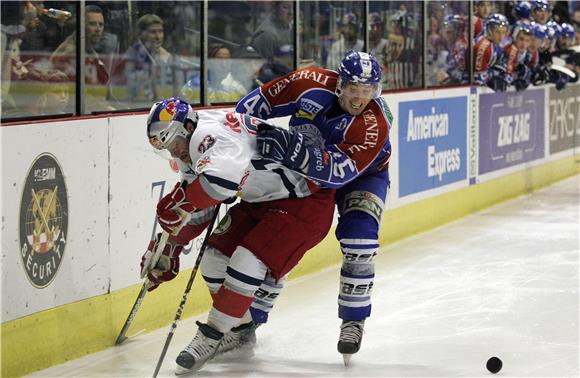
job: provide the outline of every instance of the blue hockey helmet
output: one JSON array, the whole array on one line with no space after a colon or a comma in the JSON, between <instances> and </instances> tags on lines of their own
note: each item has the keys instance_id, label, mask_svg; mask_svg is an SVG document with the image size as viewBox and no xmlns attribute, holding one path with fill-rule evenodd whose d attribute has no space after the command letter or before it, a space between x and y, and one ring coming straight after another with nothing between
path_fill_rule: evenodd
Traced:
<instances>
[{"instance_id":1,"label":"blue hockey helmet","mask_svg":"<svg viewBox=\"0 0 580 378\"><path fill-rule=\"evenodd\" d=\"M445 29L462 30L464 27L464 19L458 14L452 14L454 15L449 15L444 18L442 25Z\"/></svg>"},{"instance_id":2,"label":"blue hockey helmet","mask_svg":"<svg viewBox=\"0 0 580 378\"><path fill-rule=\"evenodd\" d=\"M539 39L546 39L548 36L548 31L546 26L538 23L533 23L532 30L533 37Z\"/></svg>"},{"instance_id":3,"label":"blue hockey helmet","mask_svg":"<svg viewBox=\"0 0 580 378\"><path fill-rule=\"evenodd\" d=\"M155 148L159 150L168 149L177 136L181 136L187 138L191 133L186 129L185 125L187 120L191 120L196 126L198 118L197 112L193 110L189 104L179 98L173 97L156 103L151 107L147 122L147 134L150 144Z\"/></svg>"},{"instance_id":4,"label":"blue hockey helmet","mask_svg":"<svg viewBox=\"0 0 580 378\"><path fill-rule=\"evenodd\" d=\"M350 83L361 84L368 84L372 86L374 98L379 97L382 91L381 80L382 76L382 72L379 64L375 57L370 53L368 53L350 50L345 55L338 68L339 80L337 85L336 94L340 96L345 85Z\"/></svg>"},{"instance_id":5,"label":"blue hockey helmet","mask_svg":"<svg viewBox=\"0 0 580 378\"><path fill-rule=\"evenodd\" d=\"M531 15L532 11L532 6L529 1L518 1L513 10L513 13L517 18L522 19L529 19Z\"/></svg>"},{"instance_id":6,"label":"blue hockey helmet","mask_svg":"<svg viewBox=\"0 0 580 378\"><path fill-rule=\"evenodd\" d=\"M497 13L495 13L490 15L487 21L487 26L489 30L493 29L497 27L502 27L502 26L507 28L509 27L509 23L507 19L504 15Z\"/></svg>"},{"instance_id":7,"label":"blue hockey helmet","mask_svg":"<svg viewBox=\"0 0 580 378\"><path fill-rule=\"evenodd\" d=\"M518 35L521 33L528 35L532 35L532 33L533 29L531 24L527 22L522 21L518 21L515 25L512 32L512 36L514 40L517 39Z\"/></svg>"},{"instance_id":8,"label":"blue hockey helmet","mask_svg":"<svg viewBox=\"0 0 580 378\"><path fill-rule=\"evenodd\" d=\"M538 9L543 9L547 11L551 11L551 6L548 0L535 0L532 7L534 12L535 11Z\"/></svg>"},{"instance_id":9,"label":"blue hockey helmet","mask_svg":"<svg viewBox=\"0 0 580 378\"><path fill-rule=\"evenodd\" d=\"M571 38L571 39L575 38L575 28L570 24L566 23L562 23L560 26L561 28L561 32L560 37Z\"/></svg>"},{"instance_id":10,"label":"blue hockey helmet","mask_svg":"<svg viewBox=\"0 0 580 378\"><path fill-rule=\"evenodd\" d=\"M547 27L547 31L548 37L552 40L554 40L560 37L562 30L560 26L556 21L550 20L544 25Z\"/></svg>"}]
</instances>

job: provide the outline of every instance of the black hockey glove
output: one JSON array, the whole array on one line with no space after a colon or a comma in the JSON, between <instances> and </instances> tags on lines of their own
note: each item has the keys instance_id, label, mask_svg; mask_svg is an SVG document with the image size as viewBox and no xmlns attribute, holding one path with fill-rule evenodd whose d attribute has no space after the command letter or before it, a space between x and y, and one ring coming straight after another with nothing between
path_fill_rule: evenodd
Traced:
<instances>
[{"instance_id":1,"label":"black hockey glove","mask_svg":"<svg viewBox=\"0 0 580 378\"><path fill-rule=\"evenodd\" d=\"M515 86L516 91L522 91L526 89L529 86L530 82L523 79L517 79L513 82L514 88Z\"/></svg>"},{"instance_id":2,"label":"black hockey glove","mask_svg":"<svg viewBox=\"0 0 580 378\"><path fill-rule=\"evenodd\" d=\"M556 70L550 69L549 72L549 82L555 84L558 91L560 91L565 88L565 87L569 80L569 76L561 72Z\"/></svg>"},{"instance_id":3,"label":"black hockey glove","mask_svg":"<svg viewBox=\"0 0 580 378\"><path fill-rule=\"evenodd\" d=\"M541 66L534 70L534 71L532 75L532 82L534 86L536 86L544 84L549 76L548 70L545 66Z\"/></svg>"},{"instance_id":4,"label":"black hockey glove","mask_svg":"<svg viewBox=\"0 0 580 378\"><path fill-rule=\"evenodd\" d=\"M298 132L289 131L285 129L263 123L258 126L257 146L258 151L264 159L277 162L293 170L303 172L307 165L309 155L305 143L304 136Z\"/></svg>"},{"instance_id":5,"label":"black hockey glove","mask_svg":"<svg viewBox=\"0 0 580 378\"><path fill-rule=\"evenodd\" d=\"M506 91L508 83L507 82L504 78L497 76L495 76L490 79L487 84L490 88L496 92L502 92Z\"/></svg>"}]
</instances>

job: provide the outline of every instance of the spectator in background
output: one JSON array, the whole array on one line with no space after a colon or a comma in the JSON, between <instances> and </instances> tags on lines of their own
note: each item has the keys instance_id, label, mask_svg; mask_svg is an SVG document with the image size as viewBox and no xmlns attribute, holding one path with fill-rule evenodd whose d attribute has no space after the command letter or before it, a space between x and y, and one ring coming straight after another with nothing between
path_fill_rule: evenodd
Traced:
<instances>
[{"instance_id":1,"label":"spectator in background","mask_svg":"<svg viewBox=\"0 0 580 378\"><path fill-rule=\"evenodd\" d=\"M475 4L475 15L473 19L473 34L476 39L483 35L486 30L486 23L487 19L490 15L493 8L491 1L475 1L474 6Z\"/></svg>"},{"instance_id":2,"label":"spectator in background","mask_svg":"<svg viewBox=\"0 0 580 378\"><path fill-rule=\"evenodd\" d=\"M167 97L174 93L173 82L173 57L163 46L164 40L164 22L159 16L152 14L147 14L140 17L137 22L138 34L138 40L126 50L124 73L128 90L127 97L129 101L147 103Z\"/></svg>"},{"instance_id":3,"label":"spectator in background","mask_svg":"<svg viewBox=\"0 0 580 378\"><path fill-rule=\"evenodd\" d=\"M437 82L439 85L456 84L465 84L469 82L469 75L467 63L467 55L468 43L465 37L465 23L463 19L459 14L447 16L442 24L447 53L445 69L438 72L437 77Z\"/></svg>"},{"instance_id":4,"label":"spectator in background","mask_svg":"<svg viewBox=\"0 0 580 378\"><path fill-rule=\"evenodd\" d=\"M426 64L425 81L427 86L437 85L437 75L440 71L445 70L447 55L447 51L445 50L444 41L440 33L440 27L441 21L432 14L429 18L429 31L427 35L427 47Z\"/></svg>"},{"instance_id":5,"label":"spectator in background","mask_svg":"<svg viewBox=\"0 0 580 378\"><path fill-rule=\"evenodd\" d=\"M391 18L392 22L392 29L389 34L389 39L386 70L387 76L385 83L387 89L403 89L416 88L421 85L420 64L422 54L415 49L415 35L416 30L412 27L411 17L404 8L397 10Z\"/></svg>"},{"instance_id":6,"label":"spectator in background","mask_svg":"<svg viewBox=\"0 0 580 378\"><path fill-rule=\"evenodd\" d=\"M22 24L26 29L22 36L22 41L21 50L26 51L31 51L36 52L43 51L48 47L47 34L47 25L38 17L43 14L43 8L42 2L27 1L23 3L23 15Z\"/></svg>"},{"instance_id":7,"label":"spectator in background","mask_svg":"<svg viewBox=\"0 0 580 378\"><path fill-rule=\"evenodd\" d=\"M571 22L577 26L580 26L580 6L579 8L574 10L572 14L572 18Z\"/></svg>"},{"instance_id":8,"label":"spectator in background","mask_svg":"<svg viewBox=\"0 0 580 378\"><path fill-rule=\"evenodd\" d=\"M86 5L85 10L85 46L86 54L85 69L86 97L87 107L91 110L113 110L111 83L112 69L119 52L119 45L117 36L105 31L105 23L102 9L94 5ZM55 68L61 71L74 81L76 74L76 32L74 32L61 43L51 56L50 61ZM105 95L101 94L105 85Z\"/></svg>"},{"instance_id":9,"label":"spectator in background","mask_svg":"<svg viewBox=\"0 0 580 378\"><path fill-rule=\"evenodd\" d=\"M47 115L67 113L73 113L72 105L70 102L70 87L73 85L67 75L60 71L56 70L47 71L43 76L44 80L41 86L41 92L37 100L32 114L37 115Z\"/></svg>"},{"instance_id":10,"label":"spectator in background","mask_svg":"<svg viewBox=\"0 0 580 378\"><path fill-rule=\"evenodd\" d=\"M252 37L251 46L265 59L269 61L273 59L275 52L279 50L284 46L293 46L293 33L292 25L293 15L293 3L289 1L276 1L272 3L274 8L272 15L259 25Z\"/></svg>"},{"instance_id":11,"label":"spectator in background","mask_svg":"<svg viewBox=\"0 0 580 378\"><path fill-rule=\"evenodd\" d=\"M233 75L232 71L231 50L224 44L214 44L209 47L208 60L208 99L210 103L236 102L246 94L247 90ZM198 74L192 78L182 87L180 97L193 102L199 99L200 82L201 76Z\"/></svg>"},{"instance_id":12,"label":"spectator in background","mask_svg":"<svg viewBox=\"0 0 580 378\"><path fill-rule=\"evenodd\" d=\"M561 23L570 23L571 21L569 9L569 1L554 1L553 4L552 17L556 22Z\"/></svg>"},{"instance_id":13,"label":"spectator in background","mask_svg":"<svg viewBox=\"0 0 580 378\"><path fill-rule=\"evenodd\" d=\"M293 49L291 45L286 45L275 51L274 55L271 60L268 61L260 67L257 73L252 86L252 90L276 78L287 74L292 71L291 67L291 63L293 55Z\"/></svg>"},{"instance_id":14,"label":"spectator in background","mask_svg":"<svg viewBox=\"0 0 580 378\"><path fill-rule=\"evenodd\" d=\"M387 50L388 44L388 40L384 38L386 35L384 31L384 23L379 13L375 12L369 14L369 28L370 26L369 36L370 48L371 52L375 57L381 66L384 72L385 61Z\"/></svg>"},{"instance_id":15,"label":"spectator in background","mask_svg":"<svg viewBox=\"0 0 580 378\"><path fill-rule=\"evenodd\" d=\"M31 93L26 96L26 101L20 101L14 106L3 106L2 113L2 118L7 118L27 115L31 116L54 115L74 112L70 100L70 89L72 84L69 77L60 71L52 69L46 71L40 71L36 73L43 80L35 85L35 92Z\"/></svg>"},{"instance_id":16,"label":"spectator in background","mask_svg":"<svg viewBox=\"0 0 580 378\"><path fill-rule=\"evenodd\" d=\"M360 25L358 21L358 18L355 13L347 13L340 17L336 21L341 35L332 43L326 64L326 68L333 69L337 69L346 52L351 50L362 51L364 47L364 41L357 38L359 33Z\"/></svg>"},{"instance_id":17,"label":"spectator in background","mask_svg":"<svg viewBox=\"0 0 580 378\"><path fill-rule=\"evenodd\" d=\"M23 25L17 25L1 25L1 41L0 45L1 49L1 98L3 113L5 112L5 109L11 109L17 106L16 102L10 92L13 78L20 79L28 73L27 63L21 61L20 50L20 46L22 42L21 36L26 30Z\"/></svg>"}]
</instances>

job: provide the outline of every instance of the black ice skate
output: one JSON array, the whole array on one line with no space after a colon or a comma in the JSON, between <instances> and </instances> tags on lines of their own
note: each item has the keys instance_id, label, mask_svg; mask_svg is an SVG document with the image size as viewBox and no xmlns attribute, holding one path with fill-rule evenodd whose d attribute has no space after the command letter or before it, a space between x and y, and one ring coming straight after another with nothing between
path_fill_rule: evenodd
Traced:
<instances>
[{"instance_id":1,"label":"black ice skate","mask_svg":"<svg viewBox=\"0 0 580 378\"><path fill-rule=\"evenodd\" d=\"M347 366L353 354L359 351L362 340L364 324L364 320L360 321L352 321L344 320L341 326L341 330L337 347L339 353L343 354L344 363L346 367Z\"/></svg>"},{"instance_id":2,"label":"black ice skate","mask_svg":"<svg viewBox=\"0 0 580 378\"><path fill-rule=\"evenodd\" d=\"M196 323L199 328L197 333L191 342L181 351L176 360L177 366L176 374L182 374L199 370L209 360L214 357L219 347L224 336L223 333L206 324L197 321Z\"/></svg>"},{"instance_id":3,"label":"black ice skate","mask_svg":"<svg viewBox=\"0 0 580 378\"><path fill-rule=\"evenodd\" d=\"M242 324L232 329L231 332L226 333L223 338L221 344L220 344L215 356L228 352L237 348L253 348L256 343L256 336L255 331L257 326L252 320L250 322Z\"/></svg>"}]
</instances>

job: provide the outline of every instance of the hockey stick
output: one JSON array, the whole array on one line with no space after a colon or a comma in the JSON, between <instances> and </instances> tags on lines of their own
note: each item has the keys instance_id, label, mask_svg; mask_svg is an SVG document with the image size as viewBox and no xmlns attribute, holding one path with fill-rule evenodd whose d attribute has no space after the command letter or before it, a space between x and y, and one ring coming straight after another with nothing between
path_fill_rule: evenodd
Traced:
<instances>
[{"instance_id":1,"label":"hockey stick","mask_svg":"<svg viewBox=\"0 0 580 378\"><path fill-rule=\"evenodd\" d=\"M147 277L144 282L133 306L118 336L115 342L115 345L119 345L124 342L127 338L126 334L134 319L138 310L151 283ZM159 259L169 237L169 232L163 231L158 245L154 256L151 261L156 263Z\"/></svg>"},{"instance_id":2,"label":"hockey stick","mask_svg":"<svg viewBox=\"0 0 580 378\"><path fill-rule=\"evenodd\" d=\"M163 348L155 369L153 376L153 378L157 377L170 343L173 337L177 324L181 317L188 295L190 291L198 269L205 251L206 247L220 209L220 204L218 204L215 209L204 239L188 282L181 301L177 310L174 321L171 326Z\"/></svg>"},{"instance_id":3,"label":"hockey stick","mask_svg":"<svg viewBox=\"0 0 580 378\"><path fill-rule=\"evenodd\" d=\"M142 286L134 304L118 336L115 342L115 345L119 345L124 342L127 338L126 334L134 319L147 291L151 284L151 282L145 274L145 280ZM156 249L155 255L153 257L150 262L150 268L154 267L159 259L170 235L167 231L163 231ZM181 226L177 229L177 233L189 220L190 216L188 215L185 219ZM147 272L146 270L143 271Z\"/></svg>"},{"instance_id":4,"label":"hockey stick","mask_svg":"<svg viewBox=\"0 0 580 378\"><path fill-rule=\"evenodd\" d=\"M127 338L126 334L134 319L147 291L151 284L151 281L146 277L147 272L154 268L159 259L170 235L167 231L163 231L158 244L153 258L150 260L148 269L143 269L142 276L141 278L146 278L142 286L134 304L114 344L119 345L124 342ZM179 212L183 219L182 223L172 232L176 236L182 228L188 223L191 218L191 214L185 212L179 209L175 210ZM183 189L188 184L185 180L182 184Z\"/></svg>"}]
</instances>

